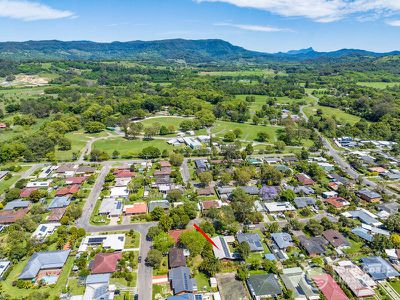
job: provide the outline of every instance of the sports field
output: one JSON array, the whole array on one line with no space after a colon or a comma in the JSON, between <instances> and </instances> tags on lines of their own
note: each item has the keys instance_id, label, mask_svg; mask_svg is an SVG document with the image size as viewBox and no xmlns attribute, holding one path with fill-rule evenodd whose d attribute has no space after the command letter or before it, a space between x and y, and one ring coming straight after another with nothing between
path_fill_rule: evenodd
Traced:
<instances>
[{"instance_id":1,"label":"sports field","mask_svg":"<svg viewBox=\"0 0 400 300\"><path fill-rule=\"evenodd\" d=\"M315 114L318 109L322 110L323 114L333 117L335 116L337 120L338 120L343 123L355 124L356 123L361 119L360 117L347 113L339 109L317 105L317 106L304 107L304 111L307 116L309 116L315 115Z\"/></svg>"}]
</instances>

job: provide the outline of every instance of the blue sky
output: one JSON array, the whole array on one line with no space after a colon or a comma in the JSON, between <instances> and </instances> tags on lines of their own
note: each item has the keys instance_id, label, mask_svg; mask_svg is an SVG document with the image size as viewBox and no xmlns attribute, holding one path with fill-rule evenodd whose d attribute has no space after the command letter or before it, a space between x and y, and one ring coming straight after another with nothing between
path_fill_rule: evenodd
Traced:
<instances>
[{"instance_id":1,"label":"blue sky","mask_svg":"<svg viewBox=\"0 0 400 300\"><path fill-rule=\"evenodd\" d=\"M42 40L42 39L112 41L149 40L176 38L198 39L219 38L248 49L269 52L285 51L313 46L317 51L327 51L345 48L357 48L376 51L400 50L400 0L394 0L36 0L0 0L0 41L9 41Z\"/></svg>"}]
</instances>

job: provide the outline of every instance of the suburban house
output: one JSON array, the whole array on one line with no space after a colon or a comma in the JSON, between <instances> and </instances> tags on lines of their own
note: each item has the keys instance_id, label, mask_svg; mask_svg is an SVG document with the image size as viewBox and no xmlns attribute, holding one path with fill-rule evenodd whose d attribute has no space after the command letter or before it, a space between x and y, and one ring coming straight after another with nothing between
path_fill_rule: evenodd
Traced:
<instances>
[{"instance_id":1,"label":"suburban house","mask_svg":"<svg viewBox=\"0 0 400 300\"><path fill-rule=\"evenodd\" d=\"M109 272L104 274L99 274L87 275L85 283L85 292L81 300L105 300L114 299L115 285L112 289L109 282L111 275Z\"/></svg>"},{"instance_id":2,"label":"suburban house","mask_svg":"<svg viewBox=\"0 0 400 300\"><path fill-rule=\"evenodd\" d=\"M201 189L197 189L196 192L198 196L210 196L215 195L215 192L213 187L209 186Z\"/></svg>"},{"instance_id":3,"label":"suburban house","mask_svg":"<svg viewBox=\"0 0 400 300\"><path fill-rule=\"evenodd\" d=\"M11 210L24 209L28 209L32 202L20 199L16 199L18 200L14 200L7 203L3 209L4 210Z\"/></svg>"},{"instance_id":4,"label":"suburban house","mask_svg":"<svg viewBox=\"0 0 400 300\"><path fill-rule=\"evenodd\" d=\"M37 252L32 255L22 271L18 278L25 280L30 280L35 279L36 282L42 280L40 279L46 280L46 284L52 284L56 282L58 278L62 271L62 269L66 262L70 253L70 250L63 250L61 251Z\"/></svg>"},{"instance_id":5,"label":"suburban house","mask_svg":"<svg viewBox=\"0 0 400 300\"><path fill-rule=\"evenodd\" d=\"M280 187L278 186L269 186L265 185L260 189L259 193L259 197L260 196L262 200L267 201L271 201L277 198L280 192Z\"/></svg>"},{"instance_id":6,"label":"suburban house","mask_svg":"<svg viewBox=\"0 0 400 300\"><path fill-rule=\"evenodd\" d=\"M92 174L96 172L96 168L85 165L82 165L80 166L76 169L75 174L79 175L88 174Z\"/></svg>"},{"instance_id":7,"label":"suburban house","mask_svg":"<svg viewBox=\"0 0 400 300\"><path fill-rule=\"evenodd\" d=\"M356 297L360 298L367 297L371 297L375 295L373 288L377 285L375 281L371 279L371 277L350 261L342 261L338 263L338 266L333 266L334 270L339 276L346 284L354 294Z\"/></svg>"},{"instance_id":8,"label":"suburban house","mask_svg":"<svg viewBox=\"0 0 400 300\"><path fill-rule=\"evenodd\" d=\"M362 199L367 201L371 203L375 203L379 202L382 198L380 194L375 192L368 189L364 189L357 191L357 195Z\"/></svg>"},{"instance_id":9,"label":"suburban house","mask_svg":"<svg viewBox=\"0 0 400 300\"><path fill-rule=\"evenodd\" d=\"M32 238L42 241L43 241L47 238L46 237L54 233L57 228L61 226L61 224L59 223L50 223L46 224L40 224L34 232L33 231Z\"/></svg>"},{"instance_id":10,"label":"suburban house","mask_svg":"<svg viewBox=\"0 0 400 300\"><path fill-rule=\"evenodd\" d=\"M11 224L22 218L28 213L28 209L21 209L17 210L1 210L0 213L0 224L6 225L7 224Z\"/></svg>"},{"instance_id":11,"label":"suburban house","mask_svg":"<svg viewBox=\"0 0 400 300\"><path fill-rule=\"evenodd\" d=\"M325 253L328 242L323 237L319 236L315 237L311 237L309 238L303 235L302 234L299 238L300 242L300 245L305 249L309 256L316 256Z\"/></svg>"},{"instance_id":12,"label":"suburban house","mask_svg":"<svg viewBox=\"0 0 400 300\"><path fill-rule=\"evenodd\" d=\"M324 231L322 234L327 241L335 248L343 248L348 247L351 245L350 244L344 236L338 231L333 229L331 229Z\"/></svg>"},{"instance_id":13,"label":"suburban house","mask_svg":"<svg viewBox=\"0 0 400 300\"><path fill-rule=\"evenodd\" d=\"M287 289L293 291L293 295L294 299L299 300L316 300L320 298L318 290L312 285L310 280L306 276L306 275L300 267L295 267L293 268L283 269L281 278L285 285Z\"/></svg>"},{"instance_id":14,"label":"suburban house","mask_svg":"<svg viewBox=\"0 0 400 300\"><path fill-rule=\"evenodd\" d=\"M58 208L52 209L49 215L46 220L48 222L59 222L64 215L66 211L66 207L62 208Z\"/></svg>"},{"instance_id":15,"label":"suburban house","mask_svg":"<svg viewBox=\"0 0 400 300\"><path fill-rule=\"evenodd\" d=\"M253 252L263 252L264 250L264 248L262 244L260 236L258 234L244 233L238 233L236 236L237 239L239 243L246 242L250 247L250 251Z\"/></svg>"},{"instance_id":16,"label":"suburban house","mask_svg":"<svg viewBox=\"0 0 400 300\"><path fill-rule=\"evenodd\" d=\"M72 177L68 178L65 180L65 184L70 185L80 185L88 178L84 176L79 176L81 177Z\"/></svg>"},{"instance_id":17,"label":"suburban house","mask_svg":"<svg viewBox=\"0 0 400 300\"><path fill-rule=\"evenodd\" d=\"M168 275L169 281L170 279L172 289L175 295L179 295L185 293L191 293L197 291L197 285L196 280L191 278L190 273L190 269L187 267L178 267L169 270Z\"/></svg>"},{"instance_id":18,"label":"suburban house","mask_svg":"<svg viewBox=\"0 0 400 300\"><path fill-rule=\"evenodd\" d=\"M117 267L118 263L122 258L122 253L120 252L116 252L112 253L97 253L91 265L91 272L92 274L113 273L117 271Z\"/></svg>"},{"instance_id":19,"label":"suburban house","mask_svg":"<svg viewBox=\"0 0 400 300\"><path fill-rule=\"evenodd\" d=\"M28 198L31 194L33 192L39 189L35 188L28 188L26 187L22 189L20 193L20 197L23 198Z\"/></svg>"},{"instance_id":20,"label":"suburban house","mask_svg":"<svg viewBox=\"0 0 400 300\"><path fill-rule=\"evenodd\" d=\"M377 216L363 208L358 208L357 210L345 212L341 214L346 217L360 220L362 223L373 226L378 227L382 225L382 223L381 222L377 220Z\"/></svg>"},{"instance_id":21,"label":"suburban house","mask_svg":"<svg viewBox=\"0 0 400 300\"><path fill-rule=\"evenodd\" d=\"M261 274L255 275L249 277L246 282L251 295L254 300L259 300L269 298L275 298L283 294L283 290L279 283L277 276L273 274Z\"/></svg>"},{"instance_id":22,"label":"suburban house","mask_svg":"<svg viewBox=\"0 0 400 300\"><path fill-rule=\"evenodd\" d=\"M371 257L367 257L361 258L361 262L362 264L363 270L367 273L376 281L382 281L388 279L393 279L400 276L400 275L386 260L381 257L377 256L373 256Z\"/></svg>"},{"instance_id":23,"label":"suburban house","mask_svg":"<svg viewBox=\"0 0 400 300\"><path fill-rule=\"evenodd\" d=\"M146 214L148 210L147 209L147 203L143 202L139 203L135 203L131 205L125 205L123 209L124 214L127 215Z\"/></svg>"},{"instance_id":24,"label":"suburban house","mask_svg":"<svg viewBox=\"0 0 400 300\"><path fill-rule=\"evenodd\" d=\"M168 264L170 269L180 267L186 267L186 260L185 258L183 249L174 247L175 248L171 248L168 254Z\"/></svg>"},{"instance_id":25,"label":"suburban house","mask_svg":"<svg viewBox=\"0 0 400 300\"><path fill-rule=\"evenodd\" d=\"M78 252L82 252L87 251L88 247L97 248L95 247L101 246L106 249L111 249L117 251L121 251L124 249L125 241L125 234L110 234L106 235L94 235L86 236L82 241L80 246L78 250Z\"/></svg>"},{"instance_id":26,"label":"suburban house","mask_svg":"<svg viewBox=\"0 0 400 300\"><path fill-rule=\"evenodd\" d=\"M254 196L257 195L258 197L259 193L259 188L255 186L240 186L239 188L243 190L246 194Z\"/></svg>"},{"instance_id":27,"label":"suburban house","mask_svg":"<svg viewBox=\"0 0 400 300\"><path fill-rule=\"evenodd\" d=\"M309 206L312 206L316 205L316 199L311 197L296 197L294 200L295 206L299 209Z\"/></svg>"},{"instance_id":28,"label":"suburban house","mask_svg":"<svg viewBox=\"0 0 400 300\"><path fill-rule=\"evenodd\" d=\"M332 197L325 199L325 202L331 205L337 209L340 209L346 206L349 206L350 204L350 202L341 197L334 196L336 197Z\"/></svg>"},{"instance_id":29,"label":"suburban house","mask_svg":"<svg viewBox=\"0 0 400 300\"><path fill-rule=\"evenodd\" d=\"M212 208L221 208L222 206L222 201L220 200L205 200L207 201L200 202L201 209L204 211L204 210L208 210Z\"/></svg>"},{"instance_id":30,"label":"suburban house","mask_svg":"<svg viewBox=\"0 0 400 300\"><path fill-rule=\"evenodd\" d=\"M61 196L72 195L78 193L80 188L79 185L75 184L60 188L56 193L56 196Z\"/></svg>"},{"instance_id":31,"label":"suburban house","mask_svg":"<svg viewBox=\"0 0 400 300\"><path fill-rule=\"evenodd\" d=\"M129 191L127 187L112 187L110 190L110 197L115 198L128 198L129 195Z\"/></svg>"},{"instance_id":32,"label":"suburban house","mask_svg":"<svg viewBox=\"0 0 400 300\"><path fill-rule=\"evenodd\" d=\"M148 208L149 212L152 212L156 207L160 207L165 211L169 209L170 205L169 201L167 200L153 200L155 201L150 201L148 204Z\"/></svg>"},{"instance_id":33,"label":"suburban house","mask_svg":"<svg viewBox=\"0 0 400 300\"><path fill-rule=\"evenodd\" d=\"M70 196L62 196L60 197L54 197L51 201L48 207L49 211L50 210L58 208L62 208L66 207L71 203Z\"/></svg>"},{"instance_id":34,"label":"suburban house","mask_svg":"<svg viewBox=\"0 0 400 300\"><path fill-rule=\"evenodd\" d=\"M26 186L28 188L48 188L50 185L51 181L36 181L34 182L28 182Z\"/></svg>"},{"instance_id":35,"label":"suburban house","mask_svg":"<svg viewBox=\"0 0 400 300\"><path fill-rule=\"evenodd\" d=\"M294 211L296 210L294 206L289 202L268 202L263 204L269 213L276 213L288 211Z\"/></svg>"},{"instance_id":36,"label":"suburban house","mask_svg":"<svg viewBox=\"0 0 400 300\"><path fill-rule=\"evenodd\" d=\"M213 241L217 246L219 248L213 247L213 251L216 258L221 259L223 259L232 260L236 258L229 248L229 243L233 243L236 239L232 236L219 236L211 238Z\"/></svg>"},{"instance_id":37,"label":"suburban house","mask_svg":"<svg viewBox=\"0 0 400 300\"><path fill-rule=\"evenodd\" d=\"M316 275L312 277L313 280L317 286L323 294L325 296L326 300L347 300L349 299L331 275L327 274L323 274L319 275Z\"/></svg>"},{"instance_id":38,"label":"suburban house","mask_svg":"<svg viewBox=\"0 0 400 300\"><path fill-rule=\"evenodd\" d=\"M365 224L361 224L363 225L355 228L351 230L352 233L369 242L373 242L374 236L378 234L387 236L389 237L390 236L390 232L386 230L376 227Z\"/></svg>"},{"instance_id":39,"label":"suburban house","mask_svg":"<svg viewBox=\"0 0 400 300\"><path fill-rule=\"evenodd\" d=\"M290 234L285 232L281 232L279 233L271 233L271 237L274 242L279 249L285 249L294 245L293 242L292 238Z\"/></svg>"},{"instance_id":40,"label":"suburban house","mask_svg":"<svg viewBox=\"0 0 400 300\"><path fill-rule=\"evenodd\" d=\"M302 184L307 186L312 185L316 184L315 183L315 181L313 180L307 175L303 173L300 173L295 175L296 179Z\"/></svg>"},{"instance_id":41,"label":"suburban house","mask_svg":"<svg viewBox=\"0 0 400 300\"><path fill-rule=\"evenodd\" d=\"M385 219L394 214L395 214L399 211L400 205L399 203L395 202L385 202L387 203L383 203L376 206L376 209L380 211L377 215L381 218L384 219Z\"/></svg>"},{"instance_id":42,"label":"suburban house","mask_svg":"<svg viewBox=\"0 0 400 300\"><path fill-rule=\"evenodd\" d=\"M111 217L118 217L122 214L123 206L123 202L112 198L104 198L101 203L98 212L99 215L105 215Z\"/></svg>"}]
</instances>

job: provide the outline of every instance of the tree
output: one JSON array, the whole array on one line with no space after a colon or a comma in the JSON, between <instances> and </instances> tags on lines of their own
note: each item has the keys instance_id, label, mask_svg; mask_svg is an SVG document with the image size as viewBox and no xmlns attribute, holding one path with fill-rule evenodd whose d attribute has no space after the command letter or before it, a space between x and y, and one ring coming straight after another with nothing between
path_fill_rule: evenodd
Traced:
<instances>
[{"instance_id":1,"label":"tree","mask_svg":"<svg viewBox=\"0 0 400 300\"><path fill-rule=\"evenodd\" d=\"M234 132L231 131L227 132L224 136L224 141L227 142L234 142L236 138L236 136Z\"/></svg>"},{"instance_id":2,"label":"tree","mask_svg":"<svg viewBox=\"0 0 400 300\"><path fill-rule=\"evenodd\" d=\"M275 145L276 151L280 153L283 152L286 146L285 142L281 141L277 141L276 143L275 141Z\"/></svg>"},{"instance_id":3,"label":"tree","mask_svg":"<svg viewBox=\"0 0 400 300\"><path fill-rule=\"evenodd\" d=\"M21 190L17 188L13 188L11 189L7 192L5 196L5 201L7 202L11 202L9 201L15 200L19 198L20 198L20 196Z\"/></svg>"},{"instance_id":4,"label":"tree","mask_svg":"<svg viewBox=\"0 0 400 300\"><path fill-rule=\"evenodd\" d=\"M160 217L158 226L165 232L169 231L171 229L173 221L168 215L165 214Z\"/></svg>"},{"instance_id":5,"label":"tree","mask_svg":"<svg viewBox=\"0 0 400 300\"><path fill-rule=\"evenodd\" d=\"M203 172L198 175L198 176L201 183L201 184L205 186L209 184L213 179L212 173L210 172Z\"/></svg>"},{"instance_id":6,"label":"tree","mask_svg":"<svg viewBox=\"0 0 400 300\"><path fill-rule=\"evenodd\" d=\"M253 209L255 199L250 196L242 189L238 188L233 191L233 192L231 196L231 206L234 212L235 217L238 222L243 222L246 220L251 220L254 216Z\"/></svg>"},{"instance_id":7,"label":"tree","mask_svg":"<svg viewBox=\"0 0 400 300\"><path fill-rule=\"evenodd\" d=\"M143 131L143 127L144 127L142 123L138 122L133 122L135 123L131 123L125 130L125 134L126 138L130 139L134 139Z\"/></svg>"},{"instance_id":8,"label":"tree","mask_svg":"<svg viewBox=\"0 0 400 300\"><path fill-rule=\"evenodd\" d=\"M254 148L252 144L250 143L248 144L247 144L245 148L245 152L249 155L253 154L254 150Z\"/></svg>"},{"instance_id":9,"label":"tree","mask_svg":"<svg viewBox=\"0 0 400 300\"><path fill-rule=\"evenodd\" d=\"M233 134L234 133L236 138L240 138L241 137L243 133L241 129L240 128L236 128L233 130Z\"/></svg>"},{"instance_id":10,"label":"tree","mask_svg":"<svg viewBox=\"0 0 400 300\"><path fill-rule=\"evenodd\" d=\"M400 235L398 234L392 234L391 237L391 241L393 245L396 249L399 249L400 247Z\"/></svg>"},{"instance_id":11,"label":"tree","mask_svg":"<svg viewBox=\"0 0 400 300\"><path fill-rule=\"evenodd\" d=\"M59 145L58 149L62 151L67 151L72 149L72 145L70 140L64 137L60 137L58 141L58 147Z\"/></svg>"},{"instance_id":12,"label":"tree","mask_svg":"<svg viewBox=\"0 0 400 300\"><path fill-rule=\"evenodd\" d=\"M239 280L244 281L248 279L249 275L249 271L247 267L247 265L241 265L237 270L236 278Z\"/></svg>"},{"instance_id":13,"label":"tree","mask_svg":"<svg viewBox=\"0 0 400 300\"><path fill-rule=\"evenodd\" d=\"M174 166L181 166L183 162L184 158L185 157L181 154L177 153L171 153L169 159L170 163Z\"/></svg>"},{"instance_id":14,"label":"tree","mask_svg":"<svg viewBox=\"0 0 400 300\"><path fill-rule=\"evenodd\" d=\"M90 161L104 161L109 159L109 156L107 152L97 149L93 149L90 154Z\"/></svg>"},{"instance_id":15,"label":"tree","mask_svg":"<svg viewBox=\"0 0 400 300\"><path fill-rule=\"evenodd\" d=\"M207 234L211 236L215 235L215 229L212 223L207 221L203 221L201 222L199 227Z\"/></svg>"},{"instance_id":16,"label":"tree","mask_svg":"<svg viewBox=\"0 0 400 300\"><path fill-rule=\"evenodd\" d=\"M313 236L316 236L321 235L324 230L324 228L320 223L320 222L314 219L312 219L308 221L305 228L313 234Z\"/></svg>"},{"instance_id":17,"label":"tree","mask_svg":"<svg viewBox=\"0 0 400 300\"><path fill-rule=\"evenodd\" d=\"M226 185L230 183L232 179L231 175L227 172L223 172L221 175L220 180L223 185Z\"/></svg>"},{"instance_id":18,"label":"tree","mask_svg":"<svg viewBox=\"0 0 400 300\"><path fill-rule=\"evenodd\" d=\"M180 243L184 245L190 252L191 256L194 257L200 254L204 247L207 242L203 236L197 231L193 230L194 231L188 231L181 234L179 238Z\"/></svg>"},{"instance_id":19,"label":"tree","mask_svg":"<svg viewBox=\"0 0 400 300\"><path fill-rule=\"evenodd\" d=\"M267 132L261 131L263 132L259 132L258 131L256 140L259 142L264 142L268 140L269 140L269 136Z\"/></svg>"},{"instance_id":20,"label":"tree","mask_svg":"<svg viewBox=\"0 0 400 300\"><path fill-rule=\"evenodd\" d=\"M283 178L283 174L272 166L268 165L262 165L261 168L260 178L262 182L267 184L268 185L280 185L281 182Z\"/></svg>"},{"instance_id":21,"label":"tree","mask_svg":"<svg viewBox=\"0 0 400 300\"><path fill-rule=\"evenodd\" d=\"M246 260L248 257L250 253L250 247L247 242L244 242L244 241L238 244L237 251L242 259L242 260Z\"/></svg>"},{"instance_id":22,"label":"tree","mask_svg":"<svg viewBox=\"0 0 400 300\"><path fill-rule=\"evenodd\" d=\"M236 168L234 172L234 177L240 186L241 185L245 185L250 181L252 176L251 171L248 167L242 167L240 168Z\"/></svg>"},{"instance_id":23,"label":"tree","mask_svg":"<svg viewBox=\"0 0 400 300\"><path fill-rule=\"evenodd\" d=\"M115 159L119 157L120 153L118 150L114 150L112 154L112 158Z\"/></svg>"},{"instance_id":24,"label":"tree","mask_svg":"<svg viewBox=\"0 0 400 300\"><path fill-rule=\"evenodd\" d=\"M174 241L173 238L166 233L165 232L161 232L161 233L153 238L153 245L155 249L159 250L163 254L168 252L171 246L172 247L174 245Z\"/></svg>"},{"instance_id":25,"label":"tree","mask_svg":"<svg viewBox=\"0 0 400 300\"><path fill-rule=\"evenodd\" d=\"M147 263L151 266L157 269L161 266L161 264L163 257L162 252L156 249L153 249L149 250L146 260L146 264Z\"/></svg>"},{"instance_id":26,"label":"tree","mask_svg":"<svg viewBox=\"0 0 400 300\"><path fill-rule=\"evenodd\" d=\"M283 201L287 201L292 202L296 197L296 195L293 190L288 189L283 191L282 191L280 195L281 200Z\"/></svg>"},{"instance_id":27,"label":"tree","mask_svg":"<svg viewBox=\"0 0 400 300\"><path fill-rule=\"evenodd\" d=\"M400 213L396 213L396 214L389 216L387 220L385 221L385 225L389 231L391 231L400 232Z\"/></svg>"},{"instance_id":28,"label":"tree","mask_svg":"<svg viewBox=\"0 0 400 300\"><path fill-rule=\"evenodd\" d=\"M376 234L375 236L374 234L372 245L373 249L377 250L382 251L385 249L389 249L393 247L393 245L390 239L386 236L382 234Z\"/></svg>"},{"instance_id":29,"label":"tree","mask_svg":"<svg viewBox=\"0 0 400 300\"><path fill-rule=\"evenodd\" d=\"M164 210L162 207L155 207L153 211L150 214L153 220L155 221L159 221L161 218L161 217L165 215Z\"/></svg>"},{"instance_id":30,"label":"tree","mask_svg":"<svg viewBox=\"0 0 400 300\"><path fill-rule=\"evenodd\" d=\"M153 146L148 146L150 147L143 148L139 156L142 158L149 159L157 158L160 157L161 153L159 149Z\"/></svg>"},{"instance_id":31,"label":"tree","mask_svg":"<svg viewBox=\"0 0 400 300\"><path fill-rule=\"evenodd\" d=\"M161 233L162 233L162 230L157 226L154 226L150 227L146 236L148 237L146 238L152 239Z\"/></svg>"},{"instance_id":32,"label":"tree","mask_svg":"<svg viewBox=\"0 0 400 300\"><path fill-rule=\"evenodd\" d=\"M102 131L106 128L104 124L96 121L89 121L84 124L84 128L86 133L97 133Z\"/></svg>"},{"instance_id":33,"label":"tree","mask_svg":"<svg viewBox=\"0 0 400 300\"><path fill-rule=\"evenodd\" d=\"M181 200L182 198L182 191L178 189L171 189L167 194L167 199L171 202L177 202Z\"/></svg>"},{"instance_id":34,"label":"tree","mask_svg":"<svg viewBox=\"0 0 400 300\"><path fill-rule=\"evenodd\" d=\"M199 270L204 273L210 277L214 276L220 269L220 261L218 258L214 257L206 257L199 266Z\"/></svg>"}]
</instances>

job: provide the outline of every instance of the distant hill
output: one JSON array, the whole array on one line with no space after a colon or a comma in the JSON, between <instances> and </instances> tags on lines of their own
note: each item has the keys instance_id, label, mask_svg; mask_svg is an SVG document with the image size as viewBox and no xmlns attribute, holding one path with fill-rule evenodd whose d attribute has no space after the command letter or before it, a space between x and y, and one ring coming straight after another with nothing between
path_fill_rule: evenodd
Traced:
<instances>
[{"instance_id":1,"label":"distant hill","mask_svg":"<svg viewBox=\"0 0 400 300\"><path fill-rule=\"evenodd\" d=\"M341 59L351 57L378 57L400 55L399 51L387 53L378 53L355 49L346 49L330 52L318 52L311 48L290 51L285 53L270 54L247 50L218 39L199 40L171 39L170 40L100 43L89 41L63 41L53 40L17 42L0 42L0 59L15 60L126 60L157 61L180 60L190 63L231 62L254 62L258 63L280 61L298 61L322 59Z\"/></svg>"}]
</instances>

